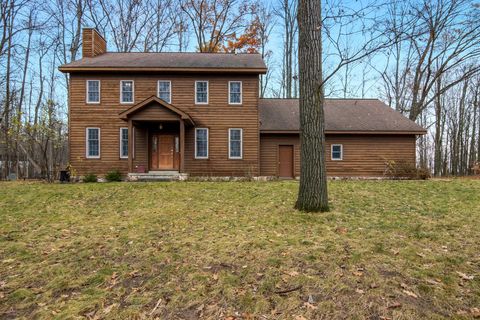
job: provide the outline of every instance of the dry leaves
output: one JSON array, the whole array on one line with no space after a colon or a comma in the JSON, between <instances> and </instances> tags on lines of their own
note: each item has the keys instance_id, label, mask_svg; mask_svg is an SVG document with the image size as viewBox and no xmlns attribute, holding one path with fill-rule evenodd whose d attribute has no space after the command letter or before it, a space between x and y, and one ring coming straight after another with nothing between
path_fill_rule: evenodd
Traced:
<instances>
[{"instance_id":1,"label":"dry leaves","mask_svg":"<svg viewBox=\"0 0 480 320\"><path fill-rule=\"evenodd\" d=\"M459 275L462 280L473 280L474 278L474 276L472 275L470 276L464 273L457 271L456 273Z\"/></svg>"}]
</instances>

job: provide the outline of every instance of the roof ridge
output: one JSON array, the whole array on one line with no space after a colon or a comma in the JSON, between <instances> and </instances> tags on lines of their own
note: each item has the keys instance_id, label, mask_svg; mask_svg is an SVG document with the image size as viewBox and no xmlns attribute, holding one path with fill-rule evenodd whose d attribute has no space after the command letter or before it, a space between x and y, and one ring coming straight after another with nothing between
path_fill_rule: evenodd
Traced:
<instances>
[{"instance_id":1,"label":"roof ridge","mask_svg":"<svg viewBox=\"0 0 480 320\"><path fill-rule=\"evenodd\" d=\"M335 98L325 97L325 99L332 100L377 100L382 101L378 98ZM260 98L258 99L267 100L299 100L299 98L272 98L268 97L266 98Z\"/></svg>"},{"instance_id":2,"label":"roof ridge","mask_svg":"<svg viewBox=\"0 0 480 320\"><path fill-rule=\"evenodd\" d=\"M239 53L219 52L190 52L192 51L187 52L175 51L155 52L124 52L112 51L108 51L104 53L115 54L185 54L206 55L233 55L231 56L238 55L260 55L260 53Z\"/></svg>"}]
</instances>

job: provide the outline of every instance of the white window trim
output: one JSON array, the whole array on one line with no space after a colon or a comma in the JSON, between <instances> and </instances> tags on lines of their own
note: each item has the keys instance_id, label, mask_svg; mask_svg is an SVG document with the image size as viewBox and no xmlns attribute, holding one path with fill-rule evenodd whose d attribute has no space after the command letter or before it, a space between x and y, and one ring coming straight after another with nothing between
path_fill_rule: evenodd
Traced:
<instances>
[{"instance_id":1,"label":"white window trim","mask_svg":"<svg viewBox=\"0 0 480 320\"><path fill-rule=\"evenodd\" d=\"M121 80L120 83L120 103L123 104L133 104L135 100L135 85L134 80ZM123 99L123 82L132 82L132 101L130 102L124 102Z\"/></svg>"},{"instance_id":2,"label":"white window trim","mask_svg":"<svg viewBox=\"0 0 480 320\"><path fill-rule=\"evenodd\" d=\"M209 102L209 81L207 80L196 80L195 83L195 104L198 105L207 105ZM199 83L200 82L206 82L207 84L207 101L205 102L198 102L197 99L197 83Z\"/></svg>"},{"instance_id":3,"label":"white window trim","mask_svg":"<svg viewBox=\"0 0 480 320\"><path fill-rule=\"evenodd\" d=\"M101 129L98 127L87 127L85 131L85 135L86 151L86 158L89 159L100 159L101 155ZM98 129L98 139L99 149L98 156L90 156L89 153L89 145L88 140L89 142L88 135L88 130L90 129Z\"/></svg>"},{"instance_id":4,"label":"white window trim","mask_svg":"<svg viewBox=\"0 0 480 320\"><path fill-rule=\"evenodd\" d=\"M332 144L331 147L331 160L334 161L339 161L343 160L343 145L341 144ZM333 150L334 146L340 146L340 158L333 158Z\"/></svg>"},{"instance_id":5,"label":"white window trim","mask_svg":"<svg viewBox=\"0 0 480 320\"><path fill-rule=\"evenodd\" d=\"M243 159L243 129L241 128L229 128L228 133L228 158L231 159ZM231 154L231 131L234 130L240 130L240 156L238 157L232 157Z\"/></svg>"},{"instance_id":6,"label":"white window trim","mask_svg":"<svg viewBox=\"0 0 480 320\"><path fill-rule=\"evenodd\" d=\"M127 156L122 155L122 140L123 136L122 135L122 131L126 129L127 131L127 139L129 138L128 133L128 127L121 127L119 131L119 154L121 159L128 159L128 155L130 150L128 150L128 141L127 144Z\"/></svg>"},{"instance_id":7,"label":"white window trim","mask_svg":"<svg viewBox=\"0 0 480 320\"><path fill-rule=\"evenodd\" d=\"M241 105L243 101L243 82L241 81L229 81L228 86L228 101L230 105ZM240 102L231 102L231 83L240 83Z\"/></svg>"},{"instance_id":8,"label":"white window trim","mask_svg":"<svg viewBox=\"0 0 480 320\"><path fill-rule=\"evenodd\" d=\"M172 87L171 80L158 80L157 83L157 97L160 98L159 86L160 82L168 82L169 84L169 89L170 87L169 94L169 101L165 101L170 104L172 103Z\"/></svg>"},{"instance_id":9,"label":"white window trim","mask_svg":"<svg viewBox=\"0 0 480 320\"><path fill-rule=\"evenodd\" d=\"M100 104L101 98L101 82L100 80L92 79L88 79L90 80L86 80L86 103L89 104ZM90 101L89 98L89 85L88 85L90 81L94 81L98 82L99 86L99 100L97 101Z\"/></svg>"},{"instance_id":10,"label":"white window trim","mask_svg":"<svg viewBox=\"0 0 480 320\"><path fill-rule=\"evenodd\" d=\"M195 159L208 159L209 155L209 129L207 128L195 128L195 134L194 147L195 145L194 151ZM206 130L207 132L207 155L205 156L197 156L197 131L200 130Z\"/></svg>"}]
</instances>

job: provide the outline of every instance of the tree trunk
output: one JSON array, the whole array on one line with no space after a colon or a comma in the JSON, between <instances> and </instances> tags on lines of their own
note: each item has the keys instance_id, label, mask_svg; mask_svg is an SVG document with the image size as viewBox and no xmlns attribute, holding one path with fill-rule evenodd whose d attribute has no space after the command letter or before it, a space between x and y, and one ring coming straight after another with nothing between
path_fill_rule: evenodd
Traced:
<instances>
[{"instance_id":1,"label":"tree trunk","mask_svg":"<svg viewBox=\"0 0 480 320\"><path fill-rule=\"evenodd\" d=\"M322 43L321 34L322 30L321 9L321 2L316 0L300 0L298 7L299 43L298 57L299 61L299 79L300 95L299 99L300 113L301 167L300 184L296 208L305 211L328 211L327 178L326 179L325 156L324 113L323 109L324 101L324 85L322 75Z\"/></svg>"}]
</instances>

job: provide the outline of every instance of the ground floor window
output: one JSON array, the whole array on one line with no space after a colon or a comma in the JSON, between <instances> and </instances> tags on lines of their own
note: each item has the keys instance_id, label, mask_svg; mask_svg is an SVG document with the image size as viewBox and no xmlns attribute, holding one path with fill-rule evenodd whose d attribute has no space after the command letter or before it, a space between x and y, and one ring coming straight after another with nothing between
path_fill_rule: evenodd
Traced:
<instances>
[{"instance_id":1,"label":"ground floor window","mask_svg":"<svg viewBox=\"0 0 480 320\"><path fill-rule=\"evenodd\" d=\"M100 128L87 128L86 131L86 157L89 158L100 158Z\"/></svg>"},{"instance_id":2,"label":"ground floor window","mask_svg":"<svg viewBox=\"0 0 480 320\"><path fill-rule=\"evenodd\" d=\"M237 128L230 128L229 131L229 158L232 159L241 159L242 157L242 131L244 130Z\"/></svg>"},{"instance_id":3,"label":"ground floor window","mask_svg":"<svg viewBox=\"0 0 480 320\"><path fill-rule=\"evenodd\" d=\"M207 159L208 157L208 128L196 128L195 131L195 158L198 159Z\"/></svg>"},{"instance_id":4,"label":"ground floor window","mask_svg":"<svg viewBox=\"0 0 480 320\"><path fill-rule=\"evenodd\" d=\"M120 128L120 158L128 158L128 128Z\"/></svg>"},{"instance_id":5,"label":"ground floor window","mask_svg":"<svg viewBox=\"0 0 480 320\"><path fill-rule=\"evenodd\" d=\"M343 158L343 145L341 144L332 144L331 147L331 160L342 160Z\"/></svg>"}]
</instances>

